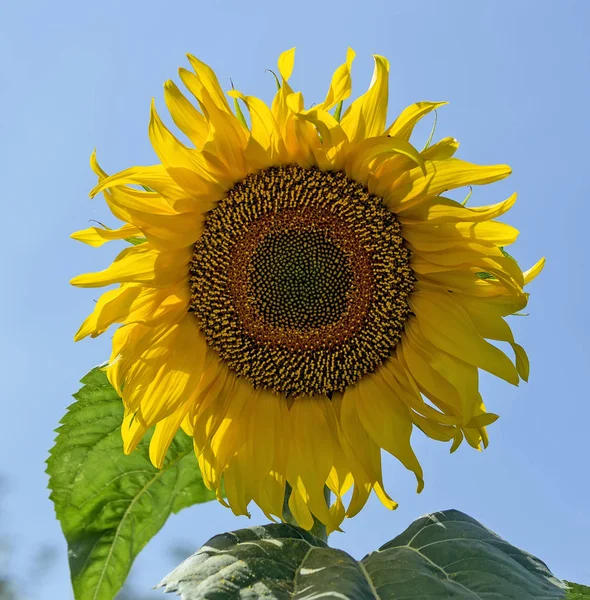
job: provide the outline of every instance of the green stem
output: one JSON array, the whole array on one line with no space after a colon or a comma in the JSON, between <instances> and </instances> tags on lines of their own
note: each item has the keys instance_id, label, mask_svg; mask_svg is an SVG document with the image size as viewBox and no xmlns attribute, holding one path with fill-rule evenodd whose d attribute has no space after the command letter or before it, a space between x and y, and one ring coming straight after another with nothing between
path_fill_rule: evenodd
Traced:
<instances>
[{"instance_id":1,"label":"green stem","mask_svg":"<svg viewBox=\"0 0 590 600\"><path fill-rule=\"evenodd\" d=\"M291 487L287 482L285 490L285 494L283 506L283 518L285 522L295 525L298 525L289 508L288 502L292 491ZM314 517L314 524L310 532L311 534L327 543L328 539L328 535L324 524ZM327 505L329 506L331 497L331 493L328 487L324 486L324 494Z\"/></svg>"}]
</instances>

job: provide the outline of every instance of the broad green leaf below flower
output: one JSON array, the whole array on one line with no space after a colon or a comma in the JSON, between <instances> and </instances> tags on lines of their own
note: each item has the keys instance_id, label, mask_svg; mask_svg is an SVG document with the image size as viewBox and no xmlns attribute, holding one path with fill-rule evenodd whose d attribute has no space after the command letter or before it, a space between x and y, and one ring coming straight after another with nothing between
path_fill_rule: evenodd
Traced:
<instances>
[{"instance_id":1,"label":"broad green leaf below flower","mask_svg":"<svg viewBox=\"0 0 590 600\"><path fill-rule=\"evenodd\" d=\"M176 592L184 600L228 599L269 600L309 600L323 598L346 600L432 600L445 598L455 600L556 600L565 598L566 586L552 575L544 563L527 553L514 547L470 517L455 509L428 515L414 522L406 531L358 562L344 551L331 548L302 529L292 525L276 524L239 530L216 536L159 583L166 592Z\"/></svg>"},{"instance_id":2,"label":"broad green leaf below flower","mask_svg":"<svg viewBox=\"0 0 590 600\"><path fill-rule=\"evenodd\" d=\"M122 402L109 383L103 371L96 368L83 378L83 387L73 396L77 399L69 408L61 422L55 444L47 461L51 496L67 542L72 582L76 600L111 600L123 584L137 554L165 523L169 515L191 505L214 499L214 494L206 489L202 481L190 438L180 431L175 437L163 468L159 471L149 461L149 436L141 442L137 450L127 457L123 452L120 427L123 417Z\"/></svg>"}]
</instances>

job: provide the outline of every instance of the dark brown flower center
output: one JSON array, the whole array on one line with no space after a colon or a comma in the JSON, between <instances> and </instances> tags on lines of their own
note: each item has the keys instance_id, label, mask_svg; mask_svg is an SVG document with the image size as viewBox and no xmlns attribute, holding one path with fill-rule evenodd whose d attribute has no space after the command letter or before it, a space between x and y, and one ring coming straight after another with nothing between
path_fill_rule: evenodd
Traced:
<instances>
[{"instance_id":1,"label":"dark brown flower center","mask_svg":"<svg viewBox=\"0 0 590 600\"><path fill-rule=\"evenodd\" d=\"M414 277L409 265L410 254L403 242L399 221L379 200L340 172L325 172L288 165L264 170L239 182L207 217L203 234L197 243L190 269L191 306L209 343L237 374L248 378L255 387L261 386L289 396L324 394L344 389L381 364L399 341L409 310L407 300L413 288Z\"/></svg>"},{"instance_id":2,"label":"dark brown flower center","mask_svg":"<svg viewBox=\"0 0 590 600\"><path fill-rule=\"evenodd\" d=\"M259 218L236 244L234 253L235 259L230 267L229 281L234 303L247 333L262 343L278 345L298 351L327 348L343 342L361 326L371 301L373 280L370 262L367 254L351 231L342 221L322 208L289 209Z\"/></svg>"}]
</instances>

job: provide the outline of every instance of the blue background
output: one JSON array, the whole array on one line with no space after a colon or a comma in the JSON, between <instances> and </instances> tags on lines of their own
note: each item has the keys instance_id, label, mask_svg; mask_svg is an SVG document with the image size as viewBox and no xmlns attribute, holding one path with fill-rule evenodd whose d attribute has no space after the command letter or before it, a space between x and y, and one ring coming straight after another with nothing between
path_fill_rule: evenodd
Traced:
<instances>
[{"instance_id":1,"label":"blue background","mask_svg":"<svg viewBox=\"0 0 590 600\"><path fill-rule=\"evenodd\" d=\"M391 459L384 460L386 484L401 508L389 513L374 498L357 518L344 523L346 534L334 534L330 542L360 557L397 534L422 513L454 507L469 513L515 544L544 559L559 577L590 584L587 435L590 412L587 390L588 343L587 266L590 3L586 1L394 1L206 2L188 1L12 2L0 7L0 156L2 290L0 300L2 319L2 430L0 448L5 491L0 501L0 533L12 546L9 569L26 589L40 547L55 547L58 555L42 586L30 586L27 598L70 599L66 549L48 497L44 462L57 425L81 376L109 355L110 336L74 345L71 337L92 306L97 291L72 289L67 282L75 274L104 268L119 249L115 244L96 251L67 238L94 218L114 226L101 199L90 201L86 195L96 181L87 164L93 147L107 172L157 161L146 137L150 97L154 96L164 115L162 83L188 64L183 53L191 52L214 67L227 90L230 76L239 90L271 99L275 81L264 69L274 68L280 51L298 46L292 86L304 92L307 104L323 99L332 71L343 62L348 44L358 52L353 71L355 95L365 91L372 73L371 52L386 55L391 62L390 119L407 104L421 100L448 100L451 104L439 110L437 138L452 134L462 142L458 156L477 163L510 163L515 173L506 181L473 191L472 204L500 201L516 190L520 198L507 220L523 232L511 251L526 269L544 254L549 259L543 275L531 285L530 317L513 317L510 323L532 359L531 381L517 389L483 374L481 387L489 409L502 416L490 429L491 446L481 454L465 446L452 456L445 446L415 433L414 442L426 474L426 491L416 496L413 477ZM169 548L179 544L193 551L216 532L265 522L257 510L250 521L236 517L215 502L175 515L137 560L131 576L138 589L149 589L175 564ZM414 137L419 147L428 134L433 120L427 118Z\"/></svg>"}]
</instances>

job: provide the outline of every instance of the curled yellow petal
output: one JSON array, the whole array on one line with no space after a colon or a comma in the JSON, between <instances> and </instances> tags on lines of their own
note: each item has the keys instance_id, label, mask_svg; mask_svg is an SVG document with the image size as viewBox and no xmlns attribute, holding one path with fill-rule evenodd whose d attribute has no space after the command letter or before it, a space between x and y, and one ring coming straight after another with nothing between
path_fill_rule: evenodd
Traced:
<instances>
[{"instance_id":1,"label":"curled yellow petal","mask_svg":"<svg viewBox=\"0 0 590 600\"><path fill-rule=\"evenodd\" d=\"M94 247L100 247L107 241L127 239L128 237L143 236L142 231L133 225L126 224L117 229L108 229L101 227L92 227L72 233L70 237L76 240Z\"/></svg>"},{"instance_id":2,"label":"curled yellow petal","mask_svg":"<svg viewBox=\"0 0 590 600\"><path fill-rule=\"evenodd\" d=\"M193 143L198 148L203 146L209 135L209 126L206 119L181 92L178 88L175 83L169 80L164 84L164 95L165 101L171 116L178 128L182 130Z\"/></svg>"},{"instance_id":3,"label":"curled yellow petal","mask_svg":"<svg viewBox=\"0 0 590 600\"><path fill-rule=\"evenodd\" d=\"M358 142L363 139L382 135L385 127L388 99L389 62L382 56L374 55L375 67L372 80L367 92L355 100L346 111L342 117L341 124L350 142Z\"/></svg>"},{"instance_id":4,"label":"curled yellow petal","mask_svg":"<svg viewBox=\"0 0 590 600\"><path fill-rule=\"evenodd\" d=\"M452 137L446 137L421 152L423 159L428 160L445 160L452 157L459 148L459 141ZM406 139L406 137L402 135L399 139Z\"/></svg>"},{"instance_id":5,"label":"curled yellow petal","mask_svg":"<svg viewBox=\"0 0 590 600\"><path fill-rule=\"evenodd\" d=\"M385 134L408 140L417 122L427 114L435 109L448 103L449 102L418 102L407 107L387 130Z\"/></svg>"},{"instance_id":6,"label":"curled yellow petal","mask_svg":"<svg viewBox=\"0 0 590 600\"><path fill-rule=\"evenodd\" d=\"M536 263L531 268L524 272L524 281L525 285L529 283L535 279L540 273L543 269L545 265L546 259L543 257Z\"/></svg>"},{"instance_id":7,"label":"curled yellow petal","mask_svg":"<svg viewBox=\"0 0 590 600\"><path fill-rule=\"evenodd\" d=\"M231 110L213 69L203 62L191 54L187 54L189 61L195 72L196 76L203 87L207 91L212 103L220 109L225 111L231 114Z\"/></svg>"},{"instance_id":8,"label":"curled yellow petal","mask_svg":"<svg viewBox=\"0 0 590 600\"><path fill-rule=\"evenodd\" d=\"M501 180L510 175L511 169L506 165L481 166L456 159L449 159L444 161L426 161L426 176L421 169L415 168L399 177L392 185L385 198L387 205L397 212L402 212L415 206L429 197L436 196L448 190L469 185L480 185Z\"/></svg>"},{"instance_id":9,"label":"curled yellow petal","mask_svg":"<svg viewBox=\"0 0 590 600\"><path fill-rule=\"evenodd\" d=\"M345 161L345 169L351 178L362 183L366 182L371 164L377 157L392 155L401 155L407 158L425 171L425 164L421 155L410 143L400 139L387 137L385 138L372 138L364 140L356 145L349 153Z\"/></svg>"},{"instance_id":10,"label":"curled yellow petal","mask_svg":"<svg viewBox=\"0 0 590 600\"><path fill-rule=\"evenodd\" d=\"M74 337L74 341L78 341L89 335L94 338L103 333L114 323L128 324L133 323L153 324L165 320L176 322L185 314L189 303L190 293L187 285L182 283L177 285L164 288L154 288L133 284L125 284L114 290L110 290L101 295L94 307L93 311L83 323Z\"/></svg>"},{"instance_id":11,"label":"curled yellow petal","mask_svg":"<svg viewBox=\"0 0 590 600\"><path fill-rule=\"evenodd\" d=\"M483 339L477 331L465 311L459 307L450 299L448 294L420 291L412 296L411 305L426 336L431 342L442 350L468 363L483 369L515 385L519 384L519 377L515 367L503 352Z\"/></svg>"},{"instance_id":12,"label":"curled yellow petal","mask_svg":"<svg viewBox=\"0 0 590 600\"><path fill-rule=\"evenodd\" d=\"M316 108L328 111L340 102L344 101L350 96L352 88L351 69L352 63L356 55L352 49L348 48L345 62L337 68L333 75L329 89L323 103Z\"/></svg>"},{"instance_id":13,"label":"curled yellow petal","mask_svg":"<svg viewBox=\"0 0 590 600\"><path fill-rule=\"evenodd\" d=\"M414 472L418 482L418 492L424 486L422 469L412 449L410 441L412 430L412 423L408 409L386 386L381 377L377 373L363 377L356 388L357 409L362 425L376 443L394 456L408 469Z\"/></svg>"}]
</instances>

